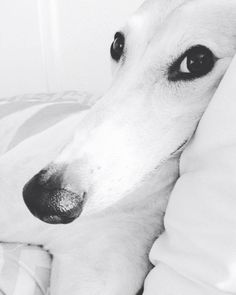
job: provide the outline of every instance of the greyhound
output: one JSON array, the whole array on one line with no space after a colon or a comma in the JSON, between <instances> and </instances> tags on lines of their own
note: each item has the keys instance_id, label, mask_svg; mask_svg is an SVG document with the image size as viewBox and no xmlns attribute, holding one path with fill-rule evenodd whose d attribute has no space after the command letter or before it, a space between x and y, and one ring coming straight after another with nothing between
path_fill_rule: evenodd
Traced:
<instances>
[{"instance_id":1,"label":"greyhound","mask_svg":"<svg viewBox=\"0 0 236 295\"><path fill-rule=\"evenodd\" d=\"M17 145L0 160L1 198L1 212L0 223L5 232L1 232L0 237L2 241L41 244L53 254L51 294L90 295L135 295L140 289L151 266L147 256L154 241L163 231L163 218L171 191L178 177L178 161L182 151L192 136L203 113L216 90L235 53L236 47L236 4L234 0L148 0L141 7L115 35L110 51L113 65L113 82L108 92L91 108L78 117L74 114L46 133L34 136Z\"/></svg>"}]
</instances>

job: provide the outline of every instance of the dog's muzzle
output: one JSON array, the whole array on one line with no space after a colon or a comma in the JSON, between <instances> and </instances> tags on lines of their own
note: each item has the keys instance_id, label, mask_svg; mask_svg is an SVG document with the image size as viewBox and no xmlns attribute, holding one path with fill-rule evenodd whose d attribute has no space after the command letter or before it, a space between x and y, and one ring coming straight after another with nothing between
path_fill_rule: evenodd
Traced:
<instances>
[{"instance_id":1,"label":"dog's muzzle","mask_svg":"<svg viewBox=\"0 0 236 295\"><path fill-rule=\"evenodd\" d=\"M75 193L69 189L61 187L61 179L60 175L54 173L52 176L47 176L50 175L49 169L48 169L41 171L36 175L24 186L23 193L23 197L26 204L31 213L38 218L45 222L52 224L64 224L69 223L75 220L82 212L83 206L85 199L85 193L79 194Z\"/></svg>"}]
</instances>

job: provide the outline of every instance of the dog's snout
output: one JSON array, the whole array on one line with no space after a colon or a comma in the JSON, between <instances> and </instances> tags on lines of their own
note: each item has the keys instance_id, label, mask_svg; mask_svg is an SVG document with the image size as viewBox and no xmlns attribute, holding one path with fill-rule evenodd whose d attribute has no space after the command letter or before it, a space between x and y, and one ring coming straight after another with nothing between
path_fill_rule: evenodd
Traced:
<instances>
[{"instance_id":1,"label":"dog's snout","mask_svg":"<svg viewBox=\"0 0 236 295\"><path fill-rule=\"evenodd\" d=\"M54 166L49 166L48 168L42 170L37 174L24 186L23 193L23 197L26 204L31 213L38 218L45 222L53 224L64 224L72 222L74 220L81 214L85 197L85 193L78 193L74 192L69 185L67 186L63 184L63 168L59 168Z\"/></svg>"}]
</instances>

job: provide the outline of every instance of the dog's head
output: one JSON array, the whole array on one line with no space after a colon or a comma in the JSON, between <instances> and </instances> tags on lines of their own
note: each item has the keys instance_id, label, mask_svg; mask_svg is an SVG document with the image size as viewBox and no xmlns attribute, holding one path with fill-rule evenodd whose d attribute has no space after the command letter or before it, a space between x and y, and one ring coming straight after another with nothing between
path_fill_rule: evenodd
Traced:
<instances>
[{"instance_id":1,"label":"dog's head","mask_svg":"<svg viewBox=\"0 0 236 295\"><path fill-rule=\"evenodd\" d=\"M114 79L110 90L91 110L80 124L72 142L64 149L58 159L51 163L28 182L24 189L24 199L31 212L44 221L51 223L65 223L70 222L79 216L83 209L83 214L90 214L108 207L120 200L125 195L130 192L151 172L164 161L179 151L192 135L201 116L213 95L229 64L236 50L236 7L235 0L195 0L191 1L175 0L157 0L146 2L130 20L126 26L116 33L110 50L114 69Z\"/></svg>"}]
</instances>

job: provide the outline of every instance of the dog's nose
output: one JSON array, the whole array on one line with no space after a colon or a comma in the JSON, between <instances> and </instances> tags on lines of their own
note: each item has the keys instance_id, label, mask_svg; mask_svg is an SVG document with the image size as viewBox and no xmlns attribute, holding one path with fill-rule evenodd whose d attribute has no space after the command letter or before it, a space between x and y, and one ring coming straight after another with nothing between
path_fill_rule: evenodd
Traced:
<instances>
[{"instance_id":1,"label":"dog's nose","mask_svg":"<svg viewBox=\"0 0 236 295\"><path fill-rule=\"evenodd\" d=\"M33 177L24 187L23 192L23 197L26 204L31 213L38 218L45 222L53 224L64 224L72 222L74 220L81 214L85 197L85 193L78 194L70 190L69 186L62 186L62 176L63 178L62 168L58 169L53 166L49 166L49 168L41 170L38 174Z\"/></svg>"}]
</instances>

